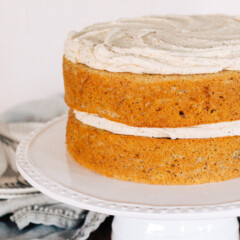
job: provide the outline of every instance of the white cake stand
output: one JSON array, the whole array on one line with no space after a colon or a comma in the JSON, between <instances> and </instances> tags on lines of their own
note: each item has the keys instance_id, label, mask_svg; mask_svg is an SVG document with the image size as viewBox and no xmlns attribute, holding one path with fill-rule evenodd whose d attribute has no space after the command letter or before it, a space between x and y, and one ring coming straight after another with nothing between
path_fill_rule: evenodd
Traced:
<instances>
[{"instance_id":1,"label":"white cake stand","mask_svg":"<svg viewBox=\"0 0 240 240\"><path fill-rule=\"evenodd\" d=\"M166 186L139 184L135 183L120 181L105 177L86 169L78 164L67 156L65 144L65 137L66 115L48 123L42 128L31 133L19 146L17 152L17 165L20 172L27 181L37 189L53 199L78 207L106 214L115 215L112 227L112 240L154 240L158 239L165 240L239 240L237 217L240 215L240 179L233 180L219 183L188 186Z\"/></svg>"}]
</instances>

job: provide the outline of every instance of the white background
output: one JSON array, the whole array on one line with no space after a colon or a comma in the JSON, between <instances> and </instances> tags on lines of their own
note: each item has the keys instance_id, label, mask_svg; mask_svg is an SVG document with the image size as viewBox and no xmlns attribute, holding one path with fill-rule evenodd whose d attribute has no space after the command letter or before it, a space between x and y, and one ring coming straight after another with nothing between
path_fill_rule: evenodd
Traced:
<instances>
[{"instance_id":1,"label":"white background","mask_svg":"<svg viewBox=\"0 0 240 240\"><path fill-rule=\"evenodd\" d=\"M236 15L240 15L240 0L0 0L0 112L5 110L10 107L28 100L46 97L58 93L63 93L63 82L61 64L62 64L63 46L67 33L72 30L78 30L92 23L120 18L147 15L169 14L173 13L184 14L190 14L223 13Z\"/></svg>"}]
</instances>

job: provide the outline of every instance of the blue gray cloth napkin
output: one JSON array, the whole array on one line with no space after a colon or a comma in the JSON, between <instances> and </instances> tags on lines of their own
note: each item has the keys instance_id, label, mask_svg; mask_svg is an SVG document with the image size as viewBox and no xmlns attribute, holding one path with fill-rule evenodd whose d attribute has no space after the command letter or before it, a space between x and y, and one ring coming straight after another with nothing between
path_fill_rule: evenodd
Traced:
<instances>
[{"instance_id":1,"label":"blue gray cloth napkin","mask_svg":"<svg viewBox=\"0 0 240 240\"><path fill-rule=\"evenodd\" d=\"M15 159L15 151L18 143L29 131L49 120L53 118L67 113L68 108L65 104L62 96L57 96L48 99L30 102L17 106L6 112L0 113L0 239L13 239L17 240L40 239L61 239L84 240L88 238L91 232L95 231L107 216L106 215L88 211L57 202L51 199L34 189L21 177L16 168Z\"/></svg>"}]
</instances>

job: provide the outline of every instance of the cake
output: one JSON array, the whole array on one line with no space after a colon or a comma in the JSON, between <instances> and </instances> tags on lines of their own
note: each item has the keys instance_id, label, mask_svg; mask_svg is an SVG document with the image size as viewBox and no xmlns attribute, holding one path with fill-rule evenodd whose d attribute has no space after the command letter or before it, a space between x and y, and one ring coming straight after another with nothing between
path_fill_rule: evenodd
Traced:
<instances>
[{"instance_id":1,"label":"cake","mask_svg":"<svg viewBox=\"0 0 240 240\"><path fill-rule=\"evenodd\" d=\"M83 166L100 174L120 180L151 184L178 185L198 184L222 181L240 177L240 18L223 15L200 15L188 16L170 15L168 16L154 16L120 20L92 25L79 32L69 32L65 45L63 60L63 69L65 92L65 100L70 109L68 119L66 135L66 143L68 151L72 158Z\"/></svg>"}]
</instances>

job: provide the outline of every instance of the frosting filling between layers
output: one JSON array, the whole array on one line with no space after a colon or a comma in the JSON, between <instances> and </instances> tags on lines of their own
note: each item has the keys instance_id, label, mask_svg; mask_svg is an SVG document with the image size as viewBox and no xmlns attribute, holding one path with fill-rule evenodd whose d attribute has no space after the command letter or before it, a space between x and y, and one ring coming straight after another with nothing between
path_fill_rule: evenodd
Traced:
<instances>
[{"instance_id":1,"label":"frosting filling between layers","mask_svg":"<svg viewBox=\"0 0 240 240\"><path fill-rule=\"evenodd\" d=\"M135 127L120 123L109 120L101 117L96 114L92 114L75 110L74 109L75 117L84 124L100 129L109 131L116 134L137 136L157 138L185 139L204 138L211 138L231 136L240 136L240 120L228 122L224 122L208 124L204 124L195 126L188 127L174 128L157 128L139 127Z\"/></svg>"},{"instance_id":2,"label":"frosting filling between layers","mask_svg":"<svg viewBox=\"0 0 240 240\"><path fill-rule=\"evenodd\" d=\"M71 32L66 40L64 53L66 58L74 63L81 63L93 68L113 72L127 72L138 73L161 74L189 74L212 73L224 70L240 70L240 18L223 15L203 15L187 16L169 15L167 16L156 16L122 20L92 25L84 29L80 32Z\"/></svg>"}]
</instances>

